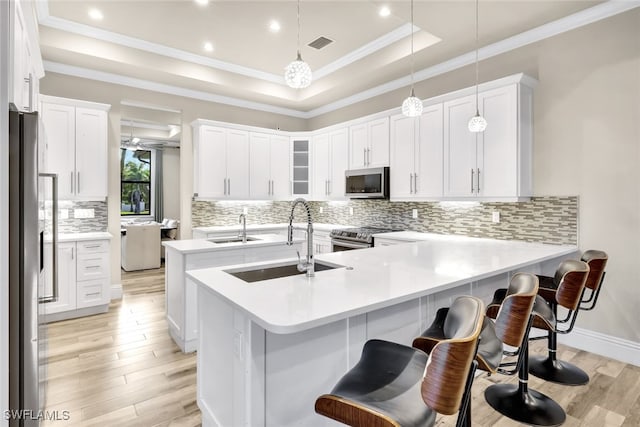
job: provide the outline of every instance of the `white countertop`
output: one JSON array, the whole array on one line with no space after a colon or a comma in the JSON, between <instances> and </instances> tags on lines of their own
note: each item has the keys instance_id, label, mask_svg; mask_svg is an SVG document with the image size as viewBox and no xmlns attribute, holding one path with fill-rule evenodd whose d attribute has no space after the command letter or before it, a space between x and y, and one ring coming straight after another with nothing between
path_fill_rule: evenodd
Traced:
<instances>
[{"instance_id":1,"label":"white countertop","mask_svg":"<svg viewBox=\"0 0 640 427\"><path fill-rule=\"evenodd\" d=\"M82 233L58 233L58 241L61 242L77 241L96 240L110 240L113 236L108 232L86 232Z\"/></svg>"},{"instance_id":2,"label":"white countertop","mask_svg":"<svg viewBox=\"0 0 640 427\"><path fill-rule=\"evenodd\" d=\"M227 231L231 232L235 232L242 229L242 225L230 225L226 226L193 227L193 230L204 232L223 232ZM275 224L247 224L246 227L247 231L280 229L288 227L288 223L277 223ZM314 230L325 231L329 231L340 228L348 228L352 226L320 223L314 223L313 226ZM306 227L308 223L294 223L293 225L297 227Z\"/></svg>"},{"instance_id":3,"label":"white countertop","mask_svg":"<svg viewBox=\"0 0 640 427\"><path fill-rule=\"evenodd\" d=\"M245 243L241 242L223 243L214 243L206 239L175 240L163 241L161 244L167 248L175 250L183 254L207 252L224 251L236 249L243 249L267 246L284 245L286 241L286 237L281 235L273 234L266 234L252 235L248 234L247 237L258 239L256 240L250 240ZM304 239L295 238L294 243L303 242Z\"/></svg>"},{"instance_id":4,"label":"white countertop","mask_svg":"<svg viewBox=\"0 0 640 427\"><path fill-rule=\"evenodd\" d=\"M318 255L315 259L350 267L318 272L312 279L299 275L252 283L247 283L222 271L233 267L213 268L186 272L198 284L212 291L249 316L262 327L273 333L293 333L451 288L470 282L515 270L528 265L576 253L577 247L441 235L430 235L420 242ZM273 262L252 265L268 265Z\"/></svg>"},{"instance_id":5,"label":"white countertop","mask_svg":"<svg viewBox=\"0 0 640 427\"><path fill-rule=\"evenodd\" d=\"M479 240L496 241L496 239L463 236L463 235L442 234L411 231L398 231L397 232L379 233L373 234L374 238L395 240L408 242L427 241L436 241L459 242L466 242L470 241L469 239ZM508 241L512 243L517 243L520 241Z\"/></svg>"}]
</instances>

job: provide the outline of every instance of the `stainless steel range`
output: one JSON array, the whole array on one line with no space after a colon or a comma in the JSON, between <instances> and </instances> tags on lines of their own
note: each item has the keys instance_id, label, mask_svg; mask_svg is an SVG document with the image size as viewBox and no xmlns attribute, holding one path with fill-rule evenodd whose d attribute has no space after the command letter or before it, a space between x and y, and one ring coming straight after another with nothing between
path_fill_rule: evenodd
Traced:
<instances>
[{"instance_id":1,"label":"stainless steel range","mask_svg":"<svg viewBox=\"0 0 640 427\"><path fill-rule=\"evenodd\" d=\"M369 248L374 246L374 239L373 234L392 232L401 230L375 227L360 227L354 228L338 229L332 230L330 234L332 246L332 252L343 251L357 249Z\"/></svg>"}]
</instances>

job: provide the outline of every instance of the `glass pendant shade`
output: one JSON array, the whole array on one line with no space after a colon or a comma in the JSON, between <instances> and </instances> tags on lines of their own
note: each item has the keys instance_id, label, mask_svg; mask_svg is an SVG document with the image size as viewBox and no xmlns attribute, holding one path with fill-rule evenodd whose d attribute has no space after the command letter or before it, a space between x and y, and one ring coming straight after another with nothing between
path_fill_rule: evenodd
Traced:
<instances>
[{"instance_id":1,"label":"glass pendant shade","mask_svg":"<svg viewBox=\"0 0 640 427\"><path fill-rule=\"evenodd\" d=\"M300 53L298 51L297 59L289 64L285 69L284 79L287 85L292 88L298 89L310 86L312 79L312 73L308 64L302 60Z\"/></svg>"},{"instance_id":2,"label":"glass pendant shade","mask_svg":"<svg viewBox=\"0 0 640 427\"><path fill-rule=\"evenodd\" d=\"M402 114L409 117L413 117L420 116L423 111L423 105L421 100L415 96L413 89L412 90L410 96L405 99L402 104Z\"/></svg>"},{"instance_id":3,"label":"glass pendant shade","mask_svg":"<svg viewBox=\"0 0 640 427\"><path fill-rule=\"evenodd\" d=\"M473 133L482 132L486 129L487 125L487 122L477 111L476 115L471 118L468 123L468 128L470 132L475 132Z\"/></svg>"}]
</instances>

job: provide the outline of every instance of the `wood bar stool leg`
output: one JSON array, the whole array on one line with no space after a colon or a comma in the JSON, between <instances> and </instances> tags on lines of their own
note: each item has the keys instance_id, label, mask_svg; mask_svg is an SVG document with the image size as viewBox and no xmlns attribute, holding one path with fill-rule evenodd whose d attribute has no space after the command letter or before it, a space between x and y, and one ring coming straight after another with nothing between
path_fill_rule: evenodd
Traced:
<instances>
[{"instance_id":1,"label":"wood bar stool leg","mask_svg":"<svg viewBox=\"0 0 640 427\"><path fill-rule=\"evenodd\" d=\"M518 374L519 380L518 385L510 384L496 384L489 387L485 392L485 399L495 410L512 419L528 425L539 426L555 426L563 424L567 416L563 409L551 398L537 391L528 389L528 343L526 339L521 349L524 355Z\"/></svg>"}]
</instances>

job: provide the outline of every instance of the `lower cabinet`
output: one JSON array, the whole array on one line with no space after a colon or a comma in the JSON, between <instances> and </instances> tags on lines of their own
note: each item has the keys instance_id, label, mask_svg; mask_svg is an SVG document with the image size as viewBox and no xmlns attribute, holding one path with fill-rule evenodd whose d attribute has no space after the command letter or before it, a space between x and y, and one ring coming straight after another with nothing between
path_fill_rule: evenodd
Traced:
<instances>
[{"instance_id":1,"label":"lower cabinet","mask_svg":"<svg viewBox=\"0 0 640 427\"><path fill-rule=\"evenodd\" d=\"M297 251L302 251L302 243L298 242L291 246L282 243L273 245L219 250L206 252L186 253L167 246L165 250L165 292L166 314L170 336L184 353L196 351L198 340L197 291L195 284L186 278L186 271L212 267L218 267L273 260L295 258Z\"/></svg>"},{"instance_id":2,"label":"lower cabinet","mask_svg":"<svg viewBox=\"0 0 640 427\"><path fill-rule=\"evenodd\" d=\"M331 242L330 233L325 231L318 231L314 230L313 243L314 241L314 255L319 254L332 252L332 247Z\"/></svg>"},{"instance_id":3,"label":"lower cabinet","mask_svg":"<svg viewBox=\"0 0 640 427\"><path fill-rule=\"evenodd\" d=\"M92 240L90 241L62 242L58 244L58 281L57 292L54 291L51 275L47 275L44 286L47 294L57 294L57 300L44 304L45 321L54 321L94 314L107 311L110 300L110 267L109 240ZM51 252L51 243L47 247L47 251Z\"/></svg>"}]
</instances>

